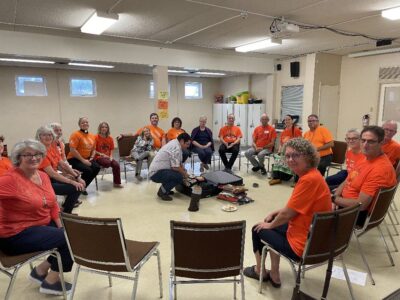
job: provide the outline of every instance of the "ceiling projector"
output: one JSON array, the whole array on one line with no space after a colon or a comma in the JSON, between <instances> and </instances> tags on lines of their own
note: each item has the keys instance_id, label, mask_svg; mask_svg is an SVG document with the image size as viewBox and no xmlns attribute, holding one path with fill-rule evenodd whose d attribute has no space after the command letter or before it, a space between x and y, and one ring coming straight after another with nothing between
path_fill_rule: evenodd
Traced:
<instances>
[{"instance_id":1,"label":"ceiling projector","mask_svg":"<svg viewBox=\"0 0 400 300\"><path fill-rule=\"evenodd\" d=\"M300 30L299 26L298 25L289 23L283 20L277 19L275 19L270 28L271 33L276 33L295 32L299 32Z\"/></svg>"}]
</instances>

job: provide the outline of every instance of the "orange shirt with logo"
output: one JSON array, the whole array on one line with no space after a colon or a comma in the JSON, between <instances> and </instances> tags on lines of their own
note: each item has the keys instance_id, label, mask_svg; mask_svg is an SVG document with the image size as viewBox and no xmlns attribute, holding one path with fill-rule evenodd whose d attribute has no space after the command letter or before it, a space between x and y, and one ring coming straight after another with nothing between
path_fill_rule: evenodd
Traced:
<instances>
[{"instance_id":1,"label":"orange shirt with logo","mask_svg":"<svg viewBox=\"0 0 400 300\"><path fill-rule=\"evenodd\" d=\"M373 197L380 188L386 188L393 187L397 183L395 170L386 155L382 155L372 160L367 160L357 165L355 169L347 176L342 193L342 197L356 200L361 192L369 196Z\"/></svg>"},{"instance_id":2,"label":"orange shirt with logo","mask_svg":"<svg viewBox=\"0 0 400 300\"><path fill-rule=\"evenodd\" d=\"M398 160L399 162L400 158L400 144L393 140L390 140L389 142L383 145L382 146L382 150L387 156L392 164L393 165L395 165Z\"/></svg>"},{"instance_id":3,"label":"orange shirt with logo","mask_svg":"<svg viewBox=\"0 0 400 300\"><path fill-rule=\"evenodd\" d=\"M115 148L113 139L111 136L105 137L100 136L102 135L97 134L95 138L96 138L96 152L102 153L108 156L109 158L111 155L111 151ZM95 159L96 159L102 156L96 154Z\"/></svg>"},{"instance_id":4,"label":"orange shirt with logo","mask_svg":"<svg viewBox=\"0 0 400 300\"><path fill-rule=\"evenodd\" d=\"M240 127L236 126L232 125L234 126L225 126L220 129L219 134L219 138L222 138L225 142L229 144L235 142L237 139L242 137L242 133Z\"/></svg>"},{"instance_id":5,"label":"orange shirt with logo","mask_svg":"<svg viewBox=\"0 0 400 300\"><path fill-rule=\"evenodd\" d=\"M2 157L0 160L0 176L4 175L6 173L13 168L12 161L11 163L10 159L6 157Z\"/></svg>"},{"instance_id":6,"label":"orange shirt with logo","mask_svg":"<svg viewBox=\"0 0 400 300\"><path fill-rule=\"evenodd\" d=\"M40 170L44 170L46 167L51 166L56 172L58 168L59 161L62 160L61 155L56 143L52 143L50 147L47 148L46 156L43 158L42 162L39 167Z\"/></svg>"},{"instance_id":7,"label":"orange shirt with logo","mask_svg":"<svg viewBox=\"0 0 400 300\"><path fill-rule=\"evenodd\" d=\"M94 135L90 133L85 133L79 130L74 132L73 132L70 137L69 144L70 148L75 148L84 159L89 159L92 152L95 148L95 135ZM69 159L74 157L70 151L67 158Z\"/></svg>"},{"instance_id":8,"label":"orange shirt with logo","mask_svg":"<svg viewBox=\"0 0 400 300\"><path fill-rule=\"evenodd\" d=\"M160 149L162 145L162 140L165 134L163 130L160 127L154 126L150 124L150 125L144 127L150 128L149 129L154 142L154 145L153 145L155 149ZM142 132L144 128L143 126L142 128L138 129L136 133L136 135L140 135Z\"/></svg>"},{"instance_id":9,"label":"orange shirt with logo","mask_svg":"<svg viewBox=\"0 0 400 300\"><path fill-rule=\"evenodd\" d=\"M282 145L292 138L302 137L302 133L300 129L297 127L295 126L289 129L289 128L284 129L280 136L280 144Z\"/></svg>"},{"instance_id":10,"label":"orange shirt with logo","mask_svg":"<svg viewBox=\"0 0 400 300\"><path fill-rule=\"evenodd\" d=\"M274 140L275 140L277 135L275 129L271 126L270 125L264 126L261 125L255 128L252 136L255 143L257 147L262 148L263 148ZM267 148L270 150L273 148L273 144L272 146Z\"/></svg>"},{"instance_id":11,"label":"orange shirt with logo","mask_svg":"<svg viewBox=\"0 0 400 300\"><path fill-rule=\"evenodd\" d=\"M309 229L314 213L319 212L332 211L331 197L329 188L319 171L315 168L313 168L304 175L300 177L286 206L299 214L291 219L288 224L287 237L289 243L293 251L300 257L303 253Z\"/></svg>"},{"instance_id":12,"label":"orange shirt with logo","mask_svg":"<svg viewBox=\"0 0 400 300\"><path fill-rule=\"evenodd\" d=\"M185 132L186 131L182 129L178 129L173 128L169 129L166 135L167 136L167 140L170 141L177 138L178 135Z\"/></svg>"},{"instance_id":13,"label":"orange shirt with logo","mask_svg":"<svg viewBox=\"0 0 400 300\"><path fill-rule=\"evenodd\" d=\"M358 165L364 162L366 159L365 155L360 151L359 153L355 153L349 149L346 152L345 156L346 160L346 168L348 173L351 173L356 167Z\"/></svg>"},{"instance_id":14,"label":"orange shirt with logo","mask_svg":"<svg viewBox=\"0 0 400 300\"><path fill-rule=\"evenodd\" d=\"M333 139L332 135L328 129L322 126L318 126L314 131L308 131L304 133L304 138L309 141L317 148L318 148L332 141L333 141ZM328 148L328 149L318 151L320 155L320 157L326 156L332 154L332 148Z\"/></svg>"}]
</instances>

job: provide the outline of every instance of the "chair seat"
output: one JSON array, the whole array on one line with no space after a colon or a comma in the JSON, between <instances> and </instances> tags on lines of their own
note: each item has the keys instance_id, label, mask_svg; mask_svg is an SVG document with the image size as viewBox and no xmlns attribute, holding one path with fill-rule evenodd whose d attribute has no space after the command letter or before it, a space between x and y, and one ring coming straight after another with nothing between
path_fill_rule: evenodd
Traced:
<instances>
[{"instance_id":1,"label":"chair seat","mask_svg":"<svg viewBox=\"0 0 400 300\"><path fill-rule=\"evenodd\" d=\"M133 268L134 269L136 265L140 263L144 257L150 253L158 244L158 242L143 242L130 240L126 240L127 254L128 254L132 269Z\"/></svg>"},{"instance_id":2,"label":"chair seat","mask_svg":"<svg viewBox=\"0 0 400 300\"><path fill-rule=\"evenodd\" d=\"M0 251L0 261L2 265L6 268L11 268L32 258L42 253L44 251L40 251L29 253L18 255L6 255L4 252Z\"/></svg>"}]
</instances>

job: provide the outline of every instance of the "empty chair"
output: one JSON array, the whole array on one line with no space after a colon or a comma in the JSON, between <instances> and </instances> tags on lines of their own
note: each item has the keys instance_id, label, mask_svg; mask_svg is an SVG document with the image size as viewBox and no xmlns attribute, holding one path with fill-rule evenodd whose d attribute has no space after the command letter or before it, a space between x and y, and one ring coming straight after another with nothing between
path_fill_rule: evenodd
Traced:
<instances>
[{"instance_id":1,"label":"empty chair","mask_svg":"<svg viewBox=\"0 0 400 300\"><path fill-rule=\"evenodd\" d=\"M121 219L117 218L91 218L61 213L61 219L72 258L76 264L76 268L71 296L71 299L73 299L80 270L105 275L109 277L109 286L112 286L111 277L133 280L134 284L131 299L135 299L140 271L142 266L146 263L151 256L156 256L158 261L158 271L160 294L160 298L162 298L162 281L161 274L160 257L158 248L159 242L141 242L125 239L122 226ZM113 273L111 272L132 272L134 276L131 277Z\"/></svg>"},{"instance_id":2,"label":"empty chair","mask_svg":"<svg viewBox=\"0 0 400 300\"><path fill-rule=\"evenodd\" d=\"M10 299L12 290L17 274L21 267L31 263L36 260L43 258L49 255L53 255L56 256L58 264L61 283L63 290L63 295L64 299L67 299L64 281L62 264L60 254L54 249L44 251L40 251L18 255L8 255L0 250L0 271L10 277L10 282L6 294L4 298L6 300Z\"/></svg>"},{"instance_id":3,"label":"empty chair","mask_svg":"<svg viewBox=\"0 0 400 300\"><path fill-rule=\"evenodd\" d=\"M355 299L353 293L346 266L344 262L342 254L348 247L358 215L360 204L354 206L330 212L315 213L314 215L311 227L306 243L302 257L299 261L295 261L285 256L273 248L268 244L264 242L267 245L263 247L261 259L261 265L264 265L267 250L272 251L288 260L292 269L296 281L296 285L300 285L299 278L297 279L296 264L300 273L301 268L304 273L307 270L318 266L327 262L332 254L335 259L341 259L342 264L347 283L352 299ZM259 282L259 292L262 293L262 284L264 276L263 271L261 267Z\"/></svg>"},{"instance_id":4,"label":"empty chair","mask_svg":"<svg viewBox=\"0 0 400 300\"><path fill-rule=\"evenodd\" d=\"M122 162L124 166L124 170L125 180L127 180L126 165L133 164L131 163L135 160L131 157L131 151L134 145L137 138L137 135L133 136L123 136L117 140L119 156L119 160L120 164Z\"/></svg>"},{"instance_id":5,"label":"empty chair","mask_svg":"<svg viewBox=\"0 0 400 300\"><path fill-rule=\"evenodd\" d=\"M236 300L236 284L241 284L241 299L245 299L243 271L243 258L245 238L245 221L241 221L222 223L194 223L171 221L171 233L172 245L170 279L170 299L177 299L177 284L214 283L218 282L229 283L233 283L234 287L234 297ZM178 280L177 277L185 277Z\"/></svg>"},{"instance_id":6,"label":"empty chair","mask_svg":"<svg viewBox=\"0 0 400 300\"><path fill-rule=\"evenodd\" d=\"M340 170L342 170L343 165L345 161L345 157L348 146L346 142L340 141L336 141L335 139L334 144L334 145L332 149L333 153L332 161L330 165L329 167L328 165L326 172L326 176L330 175L329 174L329 170L332 168Z\"/></svg>"}]
</instances>

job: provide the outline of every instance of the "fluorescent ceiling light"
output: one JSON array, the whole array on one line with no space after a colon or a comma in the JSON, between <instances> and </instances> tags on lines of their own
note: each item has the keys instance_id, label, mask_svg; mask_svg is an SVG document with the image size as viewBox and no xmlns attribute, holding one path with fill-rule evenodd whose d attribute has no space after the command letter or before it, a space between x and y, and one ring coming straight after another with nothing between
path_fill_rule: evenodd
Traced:
<instances>
[{"instance_id":1,"label":"fluorescent ceiling light","mask_svg":"<svg viewBox=\"0 0 400 300\"><path fill-rule=\"evenodd\" d=\"M85 63L79 63L69 62L68 65L73 66L91 67L98 68L114 68L114 66L110 65L91 64Z\"/></svg>"},{"instance_id":2,"label":"fluorescent ceiling light","mask_svg":"<svg viewBox=\"0 0 400 300\"><path fill-rule=\"evenodd\" d=\"M354 53L349 54L348 57L353 58L369 56L385 54L400 52L400 48L392 48L388 49L382 49L378 50L366 51Z\"/></svg>"},{"instance_id":3,"label":"fluorescent ceiling light","mask_svg":"<svg viewBox=\"0 0 400 300\"><path fill-rule=\"evenodd\" d=\"M13 62L31 63L46 64L55 64L55 62L53 61L39 60L29 59L25 59L7 58L0 58L0 61Z\"/></svg>"},{"instance_id":4,"label":"fluorescent ceiling light","mask_svg":"<svg viewBox=\"0 0 400 300\"><path fill-rule=\"evenodd\" d=\"M168 70L168 73L189 73L189 71L183 70Z\"/></svg>"},{"instance_id":5,"label":"fluorescent ceiling light","mask_svg":"<svg viewBox=\"0 0 400 300\"><path fill-rule=\"evenodd\" d=\"M235 48L235 51L240 52L248 52L266 48L282 44L282 41L278 39L272 39L270 38L265 40L253 43Z\"/></svg>"},{"instance_id":6,"label":"fluorescent ceiling light","mask_svg":"<svg viewBox=\"0 0 400 300\"><path fill-rule=\"evenodd\" d=\"M92 34L100 35L102 33L118 20L119 18L118 14L111 14L103 13L95 11L85 23L81 28L81 32Z\"/></svg>"},{"instance_id":7,"label":"fluorescent ceiling light","mask_svg":"<svg viewBox=\"0 0 400 300\"><path fill-rule=\"evenodd\" d=\"M381 12L382 17L392 20L396 20L400 19L400 7L397 7L395 8L384 10Z\"/></svg>"},{"instance_id":8,"label":"fluorescent ceiling light","mask_svg":"<svg viewBox=\"0 0 400 300\"><path fill-rule=\"evenodd\" d=\"M227 75L225 73L209 72L203 72L199 71L194 73L195 74L202 75L206 75L219 76L223 76Z\"/></svg>"}]
</instances>

